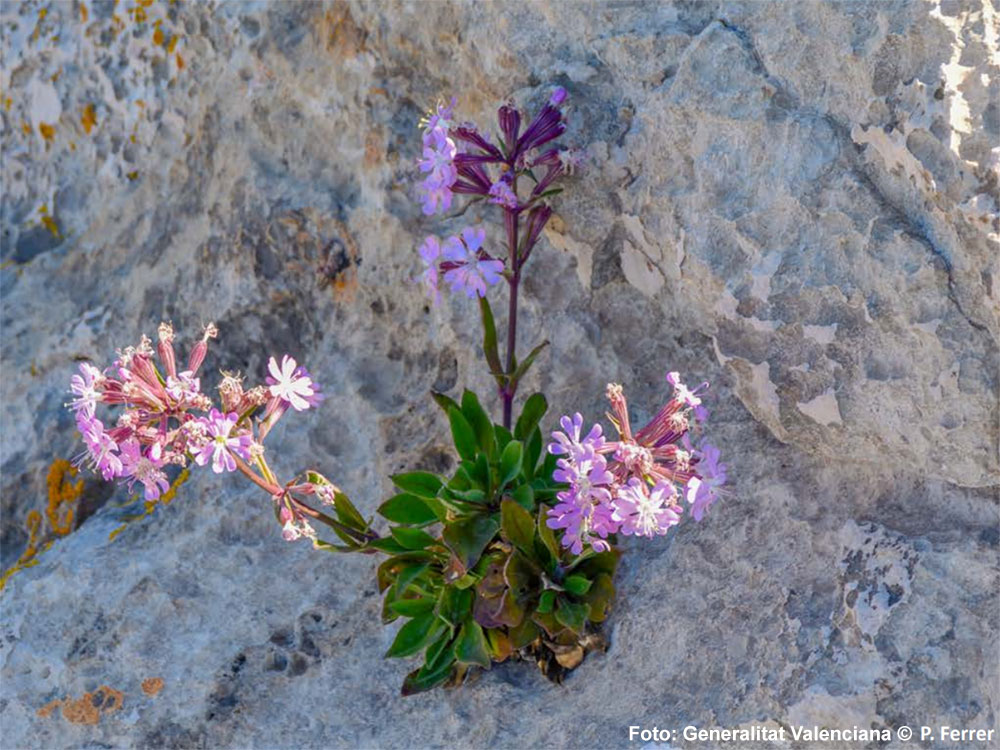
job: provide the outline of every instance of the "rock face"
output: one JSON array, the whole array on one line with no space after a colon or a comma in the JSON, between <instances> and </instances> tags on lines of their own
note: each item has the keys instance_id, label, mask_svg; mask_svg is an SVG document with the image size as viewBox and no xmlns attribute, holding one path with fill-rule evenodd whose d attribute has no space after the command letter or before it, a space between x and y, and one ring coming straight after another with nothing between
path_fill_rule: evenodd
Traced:
<instances>
[{"instance_id":1,"label":"rock face","mask_svg":"<svg viewBox=\"0 0 1000 750\"><path fill-rule=\"evenodd\" d=\"M421 237L479 219L476 207L449 225L425 220L413 196L418 117L440 97L459 96L461 116L486 124L506 95L535 106L559 83L573 101L566 143L587 148L591 159L556 203L557 215L532 258L522 300L521 347L552 339L524 390L545 390L554 411L601 415L604 383L621 381L641 417L659 405L667 368L713 382L711 433L730 467L731 491L702 524L686 524L665 540L627 544L607 654L592 656L559 688L523 664L503 664L456 691L398 698L408 663L381 659L394 630L380 626L373 557L337 558L281 541L265 497L234 478L196 472L173 501L118 533L128 493L86 480L76 528L10 578L2 594L0 718L5 747L201 747L626 746L629 727L823 726L1000 728L997 278L1000 13L988 0L827 3L329 3L115 4L88 2L4 4L2 11L2 480L4 568L23 552L28 511L45 509L49 465L80 450L64 394L77 358L101 361L169 318L189 346L204 321L216 320L222 333L206 364L263 376L269 354L288 352L306 362L331 395L319 411L287 419L268 441L280 472L321 467L369 514L390 491L387 475L405 468L447 468L447 426L428 397L429 389L489 392L468 302L456 297L433 309L410 282ZM97 709L65 711L50 702L68 700Z\"/></svg>"}]
</instances>

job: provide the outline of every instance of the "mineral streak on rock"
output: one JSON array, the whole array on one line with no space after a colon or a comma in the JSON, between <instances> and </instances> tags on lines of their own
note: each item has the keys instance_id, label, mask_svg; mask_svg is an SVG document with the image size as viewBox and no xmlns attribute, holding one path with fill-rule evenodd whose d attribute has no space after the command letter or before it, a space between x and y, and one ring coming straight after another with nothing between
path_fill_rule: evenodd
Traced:
<instances>
[{"instance_id":1,"label":"mineral streak on rock","mask_svg":"<svg viewBox=\"0 0 1000 750\"><path fill-rule=\"evenodd\" d=\"M88 480L78 504L97 511L10 579L0 595L0 714L6 747L74 747L621 746L628 726L856 725L997 728L998 642L998 337L999 14L988 0L643 3L461 2L2 3L0 46L0 321L3 333L0 490L0 565L10 568L30 541L25 519L45 516L48 466L81 450L63 403L77 359L100 362L167 319L181 332L217 320L221 336L205 367L207 388L220 366L263 378L268 356L288 353L307 365L330 396L320 409L283 424L272 437L283 475L314 464L349 492L366 516L391 492L388 474L414 468L449 470L448 427L427 392L472 387L497 408L466 299L432 307L413 283L422 237L482 220L476 205L442 229L423 218L414 193L420 114L454 93L462 116L486 125L506 96L536 106L561 84L572 104L565 144L586 149L587 162L562 195L522 287L521 345L552 340L522 387L550 397L549 428L562 412L602 413L605 382L624 382L637 412L660 402L668 369L711 383L712 441L722 447L732 482L725 500L667 542L627 546L604 654L594 653L557 689L526 664L504 663L457 692L398 698L409 664L381 659L395 632L380 625L372 557L331 557L282 541L265 498L235 479L194 471L173 502L126 526L123 489L106 504ZM129 686L139 700L85 728L35 715L48 701L95 691L100 684ZM137 676L156 674L171 686L151 700L138 693ZM506 300L494 298L500 327Z\"/></svg>"}]
</instances>

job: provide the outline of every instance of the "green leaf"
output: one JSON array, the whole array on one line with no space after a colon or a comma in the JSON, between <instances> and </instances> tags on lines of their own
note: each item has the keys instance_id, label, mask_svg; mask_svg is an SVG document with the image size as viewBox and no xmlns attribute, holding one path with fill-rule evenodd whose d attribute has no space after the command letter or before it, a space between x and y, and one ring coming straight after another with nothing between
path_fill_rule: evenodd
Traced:
<instances>
[{"instance_id":1,"label":"green leaf","mask_svg":"<svg viewBox=\"0 0 1000 750\"><path fill-rule=\"evenodd\" d=\"M523 601L531 597L540 587L540 581L537 568L530 560L518 551L513 551L509 557L504 569L504 577L516 600Z\"/></svg>"},{"instance_id":2,"label":"green leaf","mask_svg":"<svg viewBox=\"0 0 1000 750\"><path fill-rule=\"evenodd\" d=\"M530 557L533 551L533 542L535 534L535 522L530 513L513 500L504 500L501 504L501 532L504 538Z\"/></svg>"},{"instance_id":3,"label":"green leaf","mask_svg":"<svg viewBox=\"0 0 1000 750\"><path fill-rule=\"evenodd\" d=\"M406 552L407 548L403 547L391 537L385 537L369 542L369 546L380 551L391 555Z\"/></svg>"},{"instance_id":4,"label":"green leaf","mask_svg":"<svg viewBox=\"0 0 1000 750\"><path fill-rule=\"evenodd\" d=\"M542 450L542 445L543 441L540 429L537 427L532 431L527 441L525 449L524 468L525 475L530 479L535 478L539 460ZM547 475L543 475L545 479L551 479L551 472Z\"/></svg>"},{"instance_id":5,"label":"green leaf","mask_svg":"<svg viewBox=\"0 0 1000 750\"><path fill-rule=\"evenodd\" d=\"M477 442L475 432L461 411L456 408L449 408L448 415L455 446L461 458L470 461L475 459Z\"/></svg>"},{"instance_id":6,"label":"green leaf","mask_svg":"<svg viewBox=\"0 0 1000 750\"><path fill-rule=\"evenodd\" d=\"M419 529L402 526L397 526L390 529L391 536L402 546L409 550L416 550L423 549L430 545L435 543L435 539L425 532Z\"/></svg>"},{"instance_id":7,"label":"green leaf","mask_svg":"<svg viewBox=\"0 0 1000 750\"><path fill-rule=\"evenodd\" d=\"M435 642L428 646L425 655L425 662L424 667L429 673L440 669L443 664L450 664L454 661L453 654L453 650L447 647L451 645L454 635L453 631L447 629Z\"/></svg>"},{"instance_id":8,"label":"green leaf","mask_svg":"<svg viewBox=\"0 0 1000 750\"><path fill-rule=\"evenodd\" d=\"M407 587L429 569L429 563L411 565L405 568L400 572L395 583L395 588L399 597L405 594Z\"/></svg>"},{"instance_id":9,"label":"green leaf","mask_svg":"<svg viewBox=\"0 0 1000 750\"><path fill-rule=\"evenodd\" d=\"M494 432L496 437L498 449L502 451L504 448L513 438L509 430L501 425L494 424Z\"/></svg>"},{"instance_id":10,"label":"green leaf","mask_svg":"<svg viewBox=\"0 0 1000 750\"><path fill-rule=\"evenodd\" d=\"M433 473L422 471L416 471L405 473L397 474L390 477L393 483L404 492L424 498L434 498L439 490L443 485L442 479Z\"/></svg>"},{"instance_id":11,"label":"green leaf","mask_svg":"<svg viewBox=\"0 0 1000 750\"><path fill-rule=\"evenodd\" d=\"M524 619L520 625L508 629L508 633L515 649L523 648L533 642L539 635L539 630L536 624L530 619Z\"/></svg>"},{"instance_id":12,"label":"green leaf","mask_svg":"<svg viewBox=\"0 0 1000 750\"><path fill-rule=\"evenodd\" d=\"M341 492L335 492L334 497L334 508L339 520L346 525L360 531L366 531L369 525L346 495Z\"/></svg>"},{"instance_id":13,"label":"green leaf","mask_svg":"<svg viewBox=\"0 0 1000 750\"><path fill-rule=\"evenodd\" d=\"M480 449L484 452L489 459L493 458L496 452L496 445L492 421L481 405L476 395L471 390L465 390L462 397L461 408L462 413L468 421L476 436L476 440Z\"/></svg>"},{"instance_id":14,"label":"green leaf","mask_svg":"<svg viewBox=\"0 0 1000 750\"><path fill-rule=\"evenodd\" d=\"M397 578L402 571L416 562L426 562L431 559L430 553L423 551L413 551L397 555L382 562L377 568L377 580L380 593L384 592Z\"/></svg>"},{"instance_id":15,"label":"green leaf","mask_svg":"<svg viewBox=\"0 0 1000 750\"><path fill-rule=\"evenodd\" d=\"M615 589L610 575L602 573L594 580L594 584L584 598L589 608L589 619L594 622L602 622L606 617L615 594Z\"/></svg>"},{"instance_id":16,"label":"green leaf","mask_svg":"<svg viewBox=\"0 0 1000 750\"><path fill-rule=\"evenodd\" d=\"M526 484L522 484L514 490L512 497L521 507L530 512L533 512L535 507L534 495L534 491L530 485Z\"/></svg>"},{"instance_id":17,"label":"green leaf","mask_svg":"<svg viewBox=\"0 0 1000 750\"><path fill-rule=\"evenodd\" d=\"M459 589L453 586L446 586L442 590L439 600L438 611L439 616L453 625L457 625L471 615L474 598L474 592L469 589Z\"/></svg>"},{"instance_id":18,"label":"green leaf","mask_svg":"<svg viewBox=\"0 0 1000 750\"><path fill-rule=\"evenodd\" d=\"M602 573L610 576L614 575L621 552L616 549L611 549L606 551L596 554L577 563L570 567L572 571L594 579Z\"/></svg>"},{"instance_id":19,"label":"green leaf","mask_svg":"<svg viewBox=\"0 0 1000 750\"><path fill-rule=\"evenodd\" d=\"M428 691L445 682L451 675L453 668L453 660L432 672L428 672L422 667L408 674L404 680L401 690L401 695L405 697Z\"/></svg>"},{"instance_id":20,"label":"green leaf","mask_svg":"<svg viewBox=\"0 0 1000 750\"><path fill-rule=\"evenodd\" d=\"M519 441L513 440L505 447L500 460L500 481L499 485L501 488L505 486L516 477L521 471L523 455L523 444Z\"/></svg>"},{"instance_id":21,"label":"green leaf","mask_svg":"<svg viewBox=\"0 0 1000 750\"><path fill-rule=\"evenodd\" d=\"M428 504L422 499L414 495L406 493L402 493L394 496L379 506L377 512L390 521L398 523L417 525L426 525L439 519Z\"/></svg>"},{"instance_id":22,"label":"green leaf","mask_svg":"<svg viewBox=\"0 0 1000 750\"><path fill-rule=\"evenodd\" d=\"M497 334L494 319L490 305L486 297L479 297L479 303L484 334L483 345L483 351L491 372L496 377L499 383L505 374L500 359L497 346Z\"/></svg>"},{"instance_id":23,"label":"green leaf","mask_svg":"<svg viewBox=\"0 0 1000 750\"><path fill-rule=\"evenodd\" d=\"M484 453L480 453L476 456L476 460L469 473L474 483L485 489L488 494L492 494L492 482L491 482L489 461Z\"/></svg>"},{"instance_id":24,"label":"green leaf","mask_svg":"<svg viewBox=\"0 0 1000 750\"><path fill-rule=\"evenodd\" d=\"M431 395L434 400L447 416L451 408L459 409L459 407L456 401L443 393L432 391Z\"/></svg>"},{"instance_id":25,"label":"green leaf","mask_svg":"<svg viewBox=\"0 0 1000 750\"><path fill-rule=\"evenodd\" d=\"M535 393L528 397L516 422L514 433L514 437L523 441L527 438L538 424L541 418L547 410L548 406L544 395L540 393Z\"/></svg>"},{"instance_id":26,"label":"green leaf","mask_svg":"<svg viewBox=\"0 0 1000 750\"><path fill-rule=\"evenodd\" d=\"M585 624L589 611L589 607L585 604L579 604L571 602L567 599L561 596L557 598L557 606L555 612L555 618L561 624L575 632L580 632Z\"/></svg>"},{"instance_id":27,"label":"green leaf","mask_svg":"<svg viewBox=\"0 0 1000 750\"><path fill-rule=\"evenodd\" d=\"M403 626L397 634L392 644L386 653L384 658L393 658L410 656L416 653L440 633L445 624L432 613L428 613L414 618Z\"/></svg>"},{"instance_id":28,"label":"green leaf","mask_svg":"<svg viewBox=\"0 0 1000 750\"><path fill-rule=\"evenodd\" d=\"M590 589L592 584L591 580L581 575L571 575L564 580L563 585L567 591L578 596L584 594Z\"/></svg>"},{"instance_id":29,"label":"green leaf","mask_svg":"<svg viewBox=\"0 0 1000 750\"><path fill-rule=\"evenodd\" d=\"M530 367L533 362L540 352L549 344L548 339L532 349L524 360L520 362L512 377L513 383L518 383Z\"/></svg>"},{"instance_id":30,"label":"green leaf","mask_svg":"<svg viewBox=\"0 0 1000 750\"><path fill-rule=\"evenodd\" d=\"M407 617L414 617L426 614L433 611L435 604L435 600L426 597L405 599L398 599L388 604L390 610L399 615Z\"/></svg>"},{"instance_id":31,"label":"green leaf","mask_svg":"<svg viewBox=\"0 0 1000 750\"><path fill-rule=\"evenodd\" d=\"M556 593L552 590L544 590L540 596L536 611L543 614L551 613L554 605Z\"/></svg>"},{"instance_id":32,"label":"green leaf","mask_svg":"<svg viewBox=\"0 0 1000 750\"><path fill-rule=\"evenodd\" d=\"M548 509L546 505L540 505L538 510L537 521L538 536L554 560L558 562L559 554L559 545L555 537L554 530L547 525Z\"/></svg>"},{"instance_id":33,"label":"green leaf","mask_svg":"<svg viewBox=\"0 0 1000 750\"><path fill-rule=\"evenodd\" d=\"M489 668L491 662L488 650L488 646L481 626L472 619L467 619L462 625L455 643L454 649L455 657L459 663L482 666L485 670Z\"/></svg>"},{"instance_id":34,"label":"green leaf","mask_svg":"<svg viewBox=\"0 0 1000 750\"><path fill-rule=\"evenodd\" d=\"M463 574L475 565L485 548L493 539L499 528L498 522L492 517L484 515L480 515L445 525L442 536L445 543L458 559L464 567Z\"/></svg>"}]
</instances>

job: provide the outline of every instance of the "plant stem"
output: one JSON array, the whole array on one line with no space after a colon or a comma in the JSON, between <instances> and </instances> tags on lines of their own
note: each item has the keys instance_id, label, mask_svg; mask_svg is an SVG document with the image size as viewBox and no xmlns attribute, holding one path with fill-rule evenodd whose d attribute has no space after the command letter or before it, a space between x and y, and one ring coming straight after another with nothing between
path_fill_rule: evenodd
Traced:
<instances>
[{"instance_id":1,"label":"plant stem","mask_svg":"<svg viewBox=\"0 0 1000 750\"><path fill-rule=\"evenodd\" d=\"M513 376L514 368L516 340L518 292L520 277L520 265L518 255L518 227L520 218L517 210L505 209L508 240L508 255L511 265L511 275L509 281L510 292L509 299L506 360L506 373ZM503 426L509 430L511 426L512 416L512 405L517 385L512 379L508 379L506 386L502 389L501 394L503 405ZM516 195L516 179L513 188Z\"/></svg>"}]
</instances>

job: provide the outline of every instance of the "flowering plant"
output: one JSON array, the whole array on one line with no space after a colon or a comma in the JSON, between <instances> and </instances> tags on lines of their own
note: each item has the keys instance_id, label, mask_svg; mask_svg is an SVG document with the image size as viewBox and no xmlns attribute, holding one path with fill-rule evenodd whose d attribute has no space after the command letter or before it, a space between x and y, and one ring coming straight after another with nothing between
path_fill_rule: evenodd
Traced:
<instances>
[{"instance_id":1,"label":"flowering plant","mask_svg":"<svg viewBox=\"0 0 1000 750\"><path fill-rule=\"evenodd\" d=\"M391 477L398 491L377 508L391 526L381 536L335 485L314 470L282 485L264 458L263 440L287 409L301 411L318 405L322 395L308 372L289 357L269 361L267 383L244 391L239 377L224 373L219 387L220 409L201 391L198 375L213 325L195 347L185 371L177 372L170 325L160 325L158 352L165 373L154 366L150 340L120 353L109 374L85 363L72 383L77 423L88 449L85 457L104 478L142 484L148 500L166 490L165 464L210 464L215 472L238 470L271 496L285 540L309 538L318 549L388 554L377 570L384 622L406 619L385 656L406 657L423 652L423 664L404 678L404 695L462 682L469 669L512 658L531 659L554 681L581 663L586 652L605 645L598 629L613 602L618 536L658 537L680 522L686 510L698 521L715 501L727 474L715 446L691 441L708 416L700 395L708 384L689 389L674 371L665 377L673 393L646 426L633 430L622 386L607 385L613 439L597 424L587 428L582 415L563 416L547 445L540 425L548 406L543 394L530 394L513 420L514 401L520 381L548 342L541 342L519 361L516 350L518 290L527 263L553 211L548 200L560 192L557 182L579 164L579 156L552 143L564 133L565 90L558 88L522 132L522 113L507 103L498 112L500 139L495 143L474 125L454 120L455 101L435 108L424 122L421 198L427 216L449 210L456 195L467 195L501 211L506 240L495 248L483 227L468 227L444 240L429 235L418 250L424 268L418 279L438 305L441 281L478 302L482 326L482 350L501 403L501 421L496 423L469 389L457 401L442 393L431 394L448 419L459 464L449 477L419 470ZM504 280L509 290L505 357L501 359L494 315L486 293ZM115 426L107 429L94 413L98 401L123 408ZM341 543L319 540L314 521L331 529Z\"/></svg>"}]
</instances>

